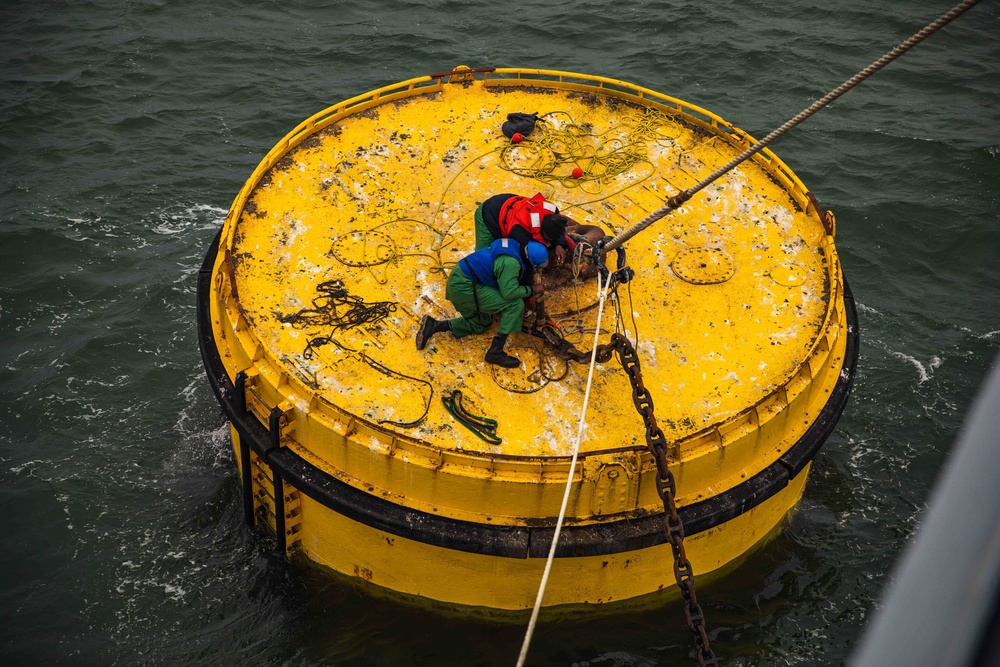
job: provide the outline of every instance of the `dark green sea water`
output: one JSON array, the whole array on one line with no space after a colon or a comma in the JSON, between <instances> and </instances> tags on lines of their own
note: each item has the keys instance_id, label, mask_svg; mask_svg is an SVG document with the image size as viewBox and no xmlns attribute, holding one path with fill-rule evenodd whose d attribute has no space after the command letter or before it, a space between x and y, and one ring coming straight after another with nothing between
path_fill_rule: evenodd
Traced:
<instances>
[{"instance_id":1,"label":"dark green sea water","mask_svg":"<svg viewBox=\"0 0 1000 667\"><path fill-rule=\"evenodd\" d=\"M1 0L0 13L0 665L514 665L524 625L501 625L374 598L361 588L298 571L278 561L242 524L240 493L221 414L203 374L196 341L194 296L197 268L232 199L264 153L301 119L335 102L390 83L463 64L552 68L608 76L646 86L707 108L761 137L951 6L934 0L735 2L563 0L535 3L438 0L353 2L47 1ZM724 665L839 665L845 662L921 512L980 382L1000 350L1000 2L988 1L772 146L838 219L841 260L859 303L863 340L856 390L839 426L815 462L800 510L786 531L721 579L698 586L716 650ZM604 667L694 664L680 607L670 606L584 619L542 617L530 657L531 664Z\"/></svg>"}]
</instances>

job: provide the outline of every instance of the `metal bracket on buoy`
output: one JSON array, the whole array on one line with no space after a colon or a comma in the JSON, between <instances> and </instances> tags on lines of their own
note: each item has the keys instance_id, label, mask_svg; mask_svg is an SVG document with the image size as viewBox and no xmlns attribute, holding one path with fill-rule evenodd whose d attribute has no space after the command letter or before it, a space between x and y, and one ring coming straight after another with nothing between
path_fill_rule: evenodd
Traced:
<instances>
[{"instance_id":1,"label":"metal bracket on buoy","mask_svg":"<svg viewBox=\"0 0 1000 667\"><path fill-rule=\"evenodd\" d=\"M464 65L461 65L450 71L433 73L427 76L433 79L438 79L442 81L447 77L447 82L452 83L471 81L475 80L474 73L481 73L485 76L496 71L496 67L488 67L470 68Z\"/></svg>"},{"instance_id":2,"label":"metal bracket on buoy","mask_svg":"<svg viewBox=\"0 0 1000 667\"><path fill-rule=\"evenodd\" d=\"M633 279L635 275L634 271L626 265L626 255L624 247L620 246L615 249L617 256L616 265L616 269L613 273L606 267L605 260L604 248L610 240L607 236L598 240L593 249L591 256L592 261L599 271L603 280L606 285L610 284L610 289L614 289L617 285L626 283Z\"/></svg>"}]
</instances>

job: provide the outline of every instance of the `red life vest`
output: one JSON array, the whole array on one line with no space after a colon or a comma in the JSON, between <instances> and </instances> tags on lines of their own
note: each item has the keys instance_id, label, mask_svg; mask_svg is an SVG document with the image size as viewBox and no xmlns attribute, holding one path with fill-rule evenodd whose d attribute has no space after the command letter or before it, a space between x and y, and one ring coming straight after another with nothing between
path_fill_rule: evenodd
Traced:
<instances>
[{"instance_id":1,"label":"red life vest","mask_svg":"<svg viewBox=\"0 0 1000 667\"><path fill-rule=\"evenodd\" d=\"M531 235L534 240L548 246L549 242L542 237L541 230L542 218L546 215L557 213L558 209L554 204L546 200L540 192L530 198L518 196L511 197L502 204L499 214L499 223L502 237L509 237L512 228L516 225L525 228Z\"/></svg>"}]
</instances>

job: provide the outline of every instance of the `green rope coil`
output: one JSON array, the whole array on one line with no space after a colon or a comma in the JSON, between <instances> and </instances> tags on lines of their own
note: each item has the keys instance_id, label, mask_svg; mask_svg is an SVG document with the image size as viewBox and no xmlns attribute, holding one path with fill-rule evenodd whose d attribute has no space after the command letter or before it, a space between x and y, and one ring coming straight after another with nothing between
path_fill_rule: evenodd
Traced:
<instances>
[{"instance_id":1,"label":"green rope coil","mask_svg":"<svg viewBox=\"0 0 1000 667\"><path fill-rule=\"evenodd\" d=\"M451 396L442 396L441 400L448 412L461 424L485 441L497 445L503 442L496 434L498 422L490 418L476 415L467 411L463 406L461 390L452 390Z\"/></svg>"}]
</instances>

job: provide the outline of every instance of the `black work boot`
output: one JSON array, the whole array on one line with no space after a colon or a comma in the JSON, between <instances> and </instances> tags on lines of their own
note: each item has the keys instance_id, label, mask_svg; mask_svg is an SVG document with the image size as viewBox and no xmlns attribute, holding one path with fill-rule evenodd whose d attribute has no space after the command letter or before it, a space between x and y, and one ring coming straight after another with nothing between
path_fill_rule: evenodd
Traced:
<instances>
[{"instance_id":1,"label":"black work boot","mask_svg":"<svg viewBox=\"0 0 1000 667\"><path fill-rule=\"evenodd\" d=\"M504 351L504 345L508 334L498 334L493 338L491 346L485 356L485 360L489 363L508 368L515 368L519 366L520 362L517 358L507 354Z\"/></svg>"},{"instance_id":2,"label":"black work boot","mask_svg":"<svg viewBox=\"0 0 1000 667\"><path fill-rule=\"evenodd\" d=\"M449 325L448 320L438 320L428 315L424 315L419 324L416 336L416 350L423 350L432 334L449 330Z\"/></svg>"}]
</instances>

